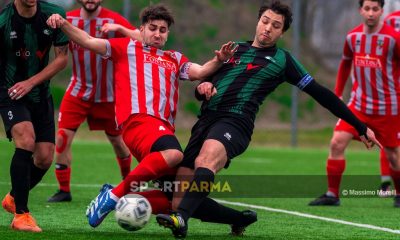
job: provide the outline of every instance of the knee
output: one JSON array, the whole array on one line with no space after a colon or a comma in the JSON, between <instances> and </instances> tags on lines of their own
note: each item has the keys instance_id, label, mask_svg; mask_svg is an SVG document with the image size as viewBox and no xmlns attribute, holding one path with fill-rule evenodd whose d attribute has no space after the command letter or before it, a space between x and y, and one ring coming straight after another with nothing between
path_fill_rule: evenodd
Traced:
<instances>
[{"instance_id":1,"label":"knee","mask_svg":"<svg viewBox=\"0 0 400 240\"><path fill-rule=\"evenodd\" d=\"M12 135L15 145L17 148L21 148L33 152L35 148L35 135L33 127L30 122L22 122L13 126L11 130Z\"/></svg>"},{"instance_id":2,"label":"knee","mask_svg":"<svg viewBox=\"0 0 400 240\"><path fill-rule=\"evenodd\" d=\"M57 132L56 139L56 151L58 154L62 154L66 151L65 150L69 148L70 142L69 144L68 134L62 129L61 129Z\"/></svg>"},{"instance_id":3,"label":"knee","mask_svg":"<svg viewBox=\"0 0 400 240\"><path fill-rule=\"evenodd\" d=\"M118 147L122 145L122 138L118 136L113 136L107 135L110 143L111 143L112 146L117 147Z\"/></svg>"},{"instance_id":4,"label":"knee","mask_svg":"<svg viewBox=\"0 0 400 240\"><path fill-rule=\"evenodd\" d=\"M50 147L44 151L40 151L40 152L34 154L35 165L39 168L44 169L48 169L50 168L52 164L54 151L54 147Z\"/></svg>"},{"instance_id":5,"label":"knee","mask_svg":"<svg viewBox=\"0 0 400 240\"><path fill-rule=\"evenodd\" d=\"M400 152L398 148L385 148L385 153L386 157L390 163L391 168L396 171L400 171Z\"/></svg>"},{"instance_id":6,"label":"knee","mask_svg":"<svg viewBox=\"0 0 400 240\"><path fill-rule=\"evenodd\" d=\"M167 150L162 152L162 154L166 161L170 167L174 167L178 165L183 159L183 154L181 151L173 149L174 150Z\"/></svg>"},{"instance_id":7,"label":"knee","mask_svg":"<svg viewBox=\"0 0 400 240\"><path fill-rule=\"evenodd\" d=\"M16 147L19 148L26 150L31 151L33 152L35 148L35 137L36 136L27 134L28 135L22 135L19 137L15 137L14 140Z\"/></svg>"},{"instance_id":8,"label":"knee","mask_svg":"<svg viewBox=\"0 0 400 240\"><path fill-rule=\"evenodd\" d=\"M400 171L400 160L396 154L387 154L387 159L389 160L391 168L396 171Z\"/></svg>"},{"instance_id":9,"label":"knee","mask_svg":"<svg viewBox=\"0 0 400 240\"><path fill-rule=\"evenodd\" d=\"M330 144L330 148L332 155L342 155L344 152L346 147L346 143L345 142L341 140L336 138L332 138Z\"/></svg>"}]
</instances>

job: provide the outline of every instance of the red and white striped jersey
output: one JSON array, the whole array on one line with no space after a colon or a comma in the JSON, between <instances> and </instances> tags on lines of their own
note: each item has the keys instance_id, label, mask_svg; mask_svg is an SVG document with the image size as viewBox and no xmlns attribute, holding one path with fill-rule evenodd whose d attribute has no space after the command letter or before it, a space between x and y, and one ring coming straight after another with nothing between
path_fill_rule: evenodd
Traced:
<instances>
[{"instance_id":1,"label":"red and white striped jersey","mask_svg":"<svg viewBox=\"0 0 400 240\"><path fill-rule=\"evenodd\" d=\"M397 11L390 14L385 18L385 22L389 25L393 27L396 30L394 31L400 32L400 11Z\"/></svg>"},{"instance_id":2,"label":"red and white striped jersey","mask_svg":"<svg viewBox=\"0 0 400 240\"><path fill-rule=\"evenodd\" d=\"M101 102L114 102L114 91L113 64L111 61L103 59L100 55L81 47L72 41L70 41L69 47L72 54L72 61L73 65L72 72L72 76L66 93L86 101ZM100 12L97 17L85 20L81 16L81 9L77 9L69 12L67 12L67 19L75 26L87 32L90 36L107 39L117 37L124 37L120 34L115 32L109 32L107 35L100 32L101 27L106 23L116 23L124 26L130 29L135 29L128 21L119 14L102 7Z\"/></svg>"},{"instance_id":3,"label":"red and white striped jersey","mask_svg":"<svg viewBox=\"0 0 400 240\"><path fill-rule=\"evenodd\" d=\"M121 39L109 39L107 42L107 53L105 57L109 57L114 63L115 68L116 102L116 116L118 125L121 125L131 114L140 113L145 113L166 121L173 127L176 115L179 92L179 79L186 80L189 78L188 73L190 63L184 55L178 52L172 51L166 51L145 45L138 41L127 38Z\"/></svg>"},{"instance_id":4,"label":"red and white striped jersey","mask_svg":"<svg viewBox=\"0 0 400 240\"><path fill-rule=\"evenodd\" d=\"M348 33L344 46L343 55L344 60L352 60L353 67L351 96L349 104L365 114L372 115L399 115L400 89L399 77L400 70L399 66L400 62L400 39L399 34L395 32L393 28L384 23L380 30L375 33L369 34L365 33L363 29L363 23Z\"/></svg>"}]
</instances>

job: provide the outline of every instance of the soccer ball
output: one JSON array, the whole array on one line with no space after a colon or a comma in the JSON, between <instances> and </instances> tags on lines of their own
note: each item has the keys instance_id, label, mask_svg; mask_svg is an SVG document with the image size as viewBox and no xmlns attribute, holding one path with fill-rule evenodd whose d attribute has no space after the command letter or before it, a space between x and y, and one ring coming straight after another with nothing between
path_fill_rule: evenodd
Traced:
<instances>
[{"instance_id":1,"label":"soccer ball","mask_svg":"<svg viewBox=\"0 0 400 240\"><path fill-rule=\"evenodd\" d=\"M138 194L128 194L118 200L116 207L115 217L118 224L124 229L130 231L136 231L144 227L148 222L151 216L152 210L151 206L148 200L144 197Z\"/></svg>"}]
</instances>

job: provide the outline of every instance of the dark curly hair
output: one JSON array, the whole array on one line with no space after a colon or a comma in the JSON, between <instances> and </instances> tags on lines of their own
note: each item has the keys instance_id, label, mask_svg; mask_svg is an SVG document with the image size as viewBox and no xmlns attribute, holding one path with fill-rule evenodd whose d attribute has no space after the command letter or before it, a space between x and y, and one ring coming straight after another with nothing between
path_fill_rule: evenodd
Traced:
<instances>
[{"instance_id":1,"label":"dark curly hair","mask_svg":"<svg viewBox=\"0 0 400 240\"><path fill-rule=\"evenodd\" d=\"M267 10L271 10L276 13L281 15L284 17L284 21L283 32L287 31L290 27L291 24L293 20L291 8L287 5L282 3L278 0L275 0L271 2L263 5L260 7L259 12L258 19L260 19L263 13Z\"/></svg>"},{"instance_id":2,"label":"dark curly hair","mask_svg":"<svg viewBox=\"0 0 400 240\"><path fill-rule=\"evenodd\" d=\"M140 16L142 26L143 25L153 20L163 20L167 22L169 28L175 22L171 12L165 5L161 4L156 4L147 7L141 11Z\"/></svg>"}]
</instances>

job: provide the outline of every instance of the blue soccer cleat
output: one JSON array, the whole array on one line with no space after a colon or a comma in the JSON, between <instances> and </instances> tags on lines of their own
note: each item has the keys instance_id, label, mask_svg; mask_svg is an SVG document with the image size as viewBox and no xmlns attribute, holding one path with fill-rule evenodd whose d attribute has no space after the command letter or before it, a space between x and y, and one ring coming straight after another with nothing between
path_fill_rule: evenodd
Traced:
<instances>
[{"instance_id":1,"label":"blue soccer cleat","mask_svg":"<svg viewBox=\"0 0 400 240\"><path fill-rule=\"evenodd\" d=\"M117 202L110 198L110 193L113 188L114 187L109 184L104 184L100 191L99 195L90 203L87 209L86 214L90 226L94 228L101 224L102 222L109 213L113 210L114 210Z\"/></svg>"}]
</instances>

